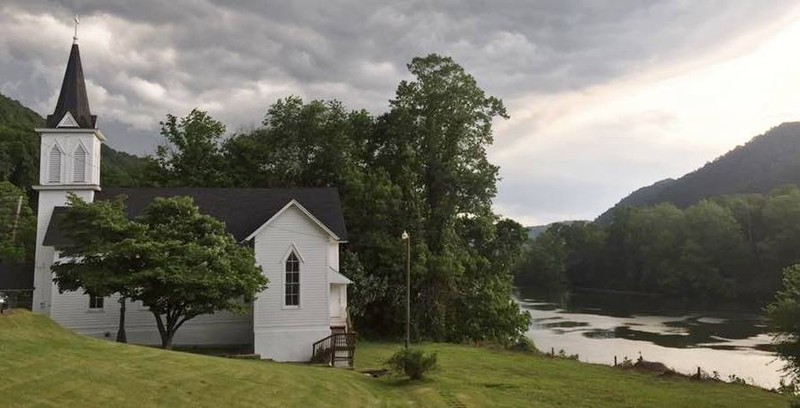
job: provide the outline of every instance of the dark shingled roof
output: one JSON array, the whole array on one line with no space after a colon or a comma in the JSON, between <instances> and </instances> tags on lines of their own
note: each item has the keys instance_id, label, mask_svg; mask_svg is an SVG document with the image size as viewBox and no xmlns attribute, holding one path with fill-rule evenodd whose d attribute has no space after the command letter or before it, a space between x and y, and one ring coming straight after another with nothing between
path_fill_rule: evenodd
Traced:
<instances>
[{"instance_id":1,"label":"dark shingled roof","mask_svg":"<svg viewBox=\"0 0 800 408\"><path fill-rule=\"evenodd\" d=\"M93 129L96 127L96 116L91 114L84 80L78 45L73 43L70 54L57 104L54 113L48 116L46 120L46 126L49 128L56 128L59 123L67 112L70 112L80 128Z\"/></svg>"},{"instance_id":2,"label":"dark shingled roof","mask_svg":"<svg viewBox=\"0 0 800 408\"><path fill-rule=\"evenodd\" d=\"M276 189L242 188L105 188L94 196L96 200L109 200L121 195L128 196L125 201L128 215L132 217L141 213L145 207L157 197L191 196L202 213L210 215L226 223L227 229L237 240L242 241L267 221L293 199L299 203L323 224L342 240L348 239L337 188L298 188ZM59 221L68 208L56 207L46 233L43 244L47 246L59 246L67 243Z\"/></svg>"},{"instance_id":3,"label":"dark shingled roof","mask_svg":"<svg viewBox=\"0 0 800 408\"><path fill-rule=\"evenodd\" d=\"M34 265L25 263L4 263L0 260L0 291L5 290L33 290L33 281Z\"/></svg>"}]
</instances>

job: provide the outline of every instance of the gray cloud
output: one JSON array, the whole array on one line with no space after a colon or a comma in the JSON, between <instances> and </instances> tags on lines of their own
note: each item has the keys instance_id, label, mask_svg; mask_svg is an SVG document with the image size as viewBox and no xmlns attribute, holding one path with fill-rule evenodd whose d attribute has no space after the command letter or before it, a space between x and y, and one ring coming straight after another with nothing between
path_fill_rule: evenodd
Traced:
<instances>
[{"instance_id":1,"label":"gray cloud","mask_svg":"<svg viewBox=\"0 0 800 408\"><path fill-rule=\"evenodd\" d=\"M0 91L45 114L52 110L71 39L71 14L82 14L80 41L92 106L113 146L137 153L150 153L158 142L158 122L167 113L182 115L197 105L226 122L232 130L259 124L268 103L293 93L308 98L340 99L352 108L365 107L376 113L384 111L398 81L407 77L405 65L412 57L434 52L450 55L472 72L487 91L506 100L514 111L532 97L582 90L627 75L705 55L746 34L779 19L795 4L791 1L561 1L375 1L288 1L281 2L204 0L74 1L5 0L0 7ZM602 211L610 195L618 195L668 174L644 172L656 179L623 177L641 163L624 157L626 170L608 175L614 182L585 177L588 165L578 168L550 162L553 173L575 173L576 177L529 178L518 163L500 163L506 181L502 183L498 203L513 215L556 213L547 201L517 190L545 192L562 206L569 201L576 216ZM517 138L544 130L536 117L507 134L497 134L500 148ZM575 201L569 191L579 190L594 198ZM608 149L598 147L595 154L606 154ZM564 147L553 154L568 154Z\"/></svg>"}]
</instances>

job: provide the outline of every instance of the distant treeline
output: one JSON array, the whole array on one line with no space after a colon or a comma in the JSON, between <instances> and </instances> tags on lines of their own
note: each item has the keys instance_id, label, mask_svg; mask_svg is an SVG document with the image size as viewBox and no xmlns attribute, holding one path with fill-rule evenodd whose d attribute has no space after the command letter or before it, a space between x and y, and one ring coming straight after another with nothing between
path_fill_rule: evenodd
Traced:
<instances>
[{"instance_id":1,"label":"distant treeline","mask_svg":"<svg viewBox=\"0 0 800 408\"><path fill-rule=\"evenodd\" d=\"M767 194L724 196L704 200L683 210L671 204L616 209L608 225L588 222L553 225L531 242L524 256L515 269L515 284L561 289L572 287L584 287L657 293L685 299L706 302L735 301L758 306L769 300L780 286L782 268L800 262L800 188L792 185L778 188Z\"/></svg>"}]
</instances>

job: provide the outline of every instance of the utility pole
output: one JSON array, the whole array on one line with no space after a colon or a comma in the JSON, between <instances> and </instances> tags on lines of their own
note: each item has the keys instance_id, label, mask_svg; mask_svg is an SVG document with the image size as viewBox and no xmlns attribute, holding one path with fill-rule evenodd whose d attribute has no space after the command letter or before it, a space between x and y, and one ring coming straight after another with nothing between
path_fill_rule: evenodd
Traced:
<instances>
[{"instance_id":1,"label":"utility pole","mask_svg":"<svg viewBox=\"0 0 800 408\"><path fill-rule=\"evenodd\" d=\"M16 241L16 235L18 227L19 220L21 213L22 204L23 200L23 196L19 196L17 203L16 213L14 222L12 230L12 236L11 241L13 245Z\"/></svg>"},{"instance_id":2,"label":"utility pole","mask_svg":"<svg viewBox=\"0 0 800 408\"><path fill-rule=\"evenodd\" d=\"M405 340L404 344L406 349L408 349L410 340L410 256L411 252L410 241L410 236L405 230L402 235L402 239L406 241L406 310L406 321Z\"/></svg>"}]
</instances>

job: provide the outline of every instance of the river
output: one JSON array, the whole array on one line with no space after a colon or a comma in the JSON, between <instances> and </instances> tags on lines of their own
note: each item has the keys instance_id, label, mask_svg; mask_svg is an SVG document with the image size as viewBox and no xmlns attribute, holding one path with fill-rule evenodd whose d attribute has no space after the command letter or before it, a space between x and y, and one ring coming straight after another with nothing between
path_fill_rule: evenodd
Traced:
<instances>
[{"instance_id":1,"label":"river","mask_svg":"<svg viewBox=\"0 0 800 408\"><path fill-rule=\"evenodd\" d=\"M756 314L744 312L692 312L665 306L660 297L592 292L576 292L547 296L526 288L518 288L516 296L521 308L529 311L533 319L527 334L541 351L562 350L569 355L578 354L580 361L612 365L616 356L619 362L625 357L634 360L641 355L645 360L658 361L679 372L690 374L696 372L698 367L711 374L716 371L721 379L728 380L730 375L736 375L750 384L766 388L777 387L782 376L783 361L777 359L771 352L771 336L767 334L764 318Z\"/></svg>"}]
</instances>

